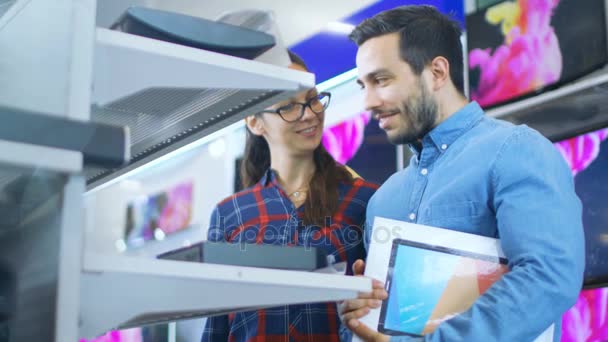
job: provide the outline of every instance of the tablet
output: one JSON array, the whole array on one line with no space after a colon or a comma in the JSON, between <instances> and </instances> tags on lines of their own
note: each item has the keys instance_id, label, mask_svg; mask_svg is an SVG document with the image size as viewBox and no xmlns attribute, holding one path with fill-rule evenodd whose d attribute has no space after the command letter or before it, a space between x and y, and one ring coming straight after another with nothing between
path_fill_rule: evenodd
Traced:
<instances>
[{"instance_id":1,"label":"tablet","mask_svg":"<svg viewBox=\"0 0 608 342\"><path fill-rule=\"evenodd\" d=\"M467 310L479 296L485 292L492 284L508 271L507 259L496 256L479 254L395 238L393 242L385 286L389 296L382 304L378 326L378 331L388 335L422 336L434 331L440 323L453 317Z\"/></svg>"}]
</instances>

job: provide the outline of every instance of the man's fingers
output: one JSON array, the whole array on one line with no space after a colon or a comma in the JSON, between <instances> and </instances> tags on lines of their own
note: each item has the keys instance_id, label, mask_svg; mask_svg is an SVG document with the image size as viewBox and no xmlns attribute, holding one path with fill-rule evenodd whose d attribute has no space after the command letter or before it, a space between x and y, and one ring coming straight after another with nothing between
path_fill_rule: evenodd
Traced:
<instances>
[{"instance_id":1,"label":"man's fingers","mask_svg":"<svg viewBox=\"0 0 608 342\"><path fill-rule=\"evenodd\" d=\"M370 310L370 308L366 307L364 307L357 310L351 311L345 314L340 317L343 323L345 323L353 319L358 319L368 314Z\"/></svg>"},{"instance_id":2,"label":"man's fingers","mask_svg":"<svg viewBox=\"0 0 608 342\"><path fill-rule=\"evenodd\" d=\"M383 301L375 299L366 299L348 300L343 302L340 306L340 314L345 314L351 311L354 311L363 308L367 307L372 308L377 308L381 306L382 302Z\"/></svg>"},{"instance_id":3,"label":"man's fingers","mask_svg":"<svg viewBox=\"0 0 608 342\"><path fill-rule=\"evenodd\" d=\"M377 281L378 280L373 280L373 283L372 292L361 292L359 293L357 298L360 299L373 299L384 300L388 297L388 293L387 292L384 288L381 282Z\"/></svg>"},{"instance_id":4,"label":"man's fingers","mask_svg":"<svg viewBox=\"0 0 608 342\"><path fill-rule=\"evenodd\" d=\"M389 341L388 336L379 333L371 329L357 319L350 319L346 324L353 332L353 333L357 335L365 341Z\"/></svg>"},{"instance_id":5,"label":"man's fingers","mask_svg":"<svg viewBox=\"0 0 608 342\"><path fill-rule=\"evenodd\" d=\"M361 259L357 259L359 260L356 260L352 267L353 273L355 276L359 275L363 275L365 270L365 262Z\"/></svg>"},{"instance_id":6,"label":"man's fingers","mask_svg":"<svg viewBox=\"0 0 608 342\"><path fill-rule=\"evenodd\" d=\"M380 289L374 289L370 297L378 300L383 300L387 299L388 295L387 291L383 288L378 288Z\"/></svg>"}]
</instances>

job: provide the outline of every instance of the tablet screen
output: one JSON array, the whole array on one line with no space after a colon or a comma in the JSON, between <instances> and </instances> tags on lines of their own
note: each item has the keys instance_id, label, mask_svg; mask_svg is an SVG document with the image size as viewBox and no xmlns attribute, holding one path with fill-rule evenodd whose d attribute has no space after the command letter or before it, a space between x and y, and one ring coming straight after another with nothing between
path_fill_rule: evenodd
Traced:
<instances>
[{"instance_id":1,"label":"tablet screen","mask_svg":"<svg viewBox=\"0 0 608 342\"><path fill-rule=\"evenodd\" d=\"M468 309L477 298L508 270L506 259L495 256L484 255L399 239L394 239L392 248L390 261L385 284L390 296L382 303L378 331L390 335L401 335L420 336L433 332L440 323Z\"/></svg>"}]
</instances>

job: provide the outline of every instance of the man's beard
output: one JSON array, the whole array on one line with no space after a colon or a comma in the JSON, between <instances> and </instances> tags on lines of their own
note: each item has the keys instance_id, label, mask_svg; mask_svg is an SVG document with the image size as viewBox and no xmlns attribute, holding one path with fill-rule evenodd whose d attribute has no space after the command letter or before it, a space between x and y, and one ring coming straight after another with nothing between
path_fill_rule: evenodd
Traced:
<instances>
[{"instance_id":1,"label":"man's beard","mask_svg":"<svg viewBox=\"0 0 608 342\"><path fill-rule=\"evenodd\" d=\"M393 137L387 135L389 141L394 144L411 144L421 140L429 132L433 129L436 123L438 115L438 107L437 103L427 91L422 81L419 81L420 91L419 96L409 96L402 104L400 112L401 117L404 123L407 123L406 127L401 127L402 131L397 132Z\"/></svg>"}]
</instances>

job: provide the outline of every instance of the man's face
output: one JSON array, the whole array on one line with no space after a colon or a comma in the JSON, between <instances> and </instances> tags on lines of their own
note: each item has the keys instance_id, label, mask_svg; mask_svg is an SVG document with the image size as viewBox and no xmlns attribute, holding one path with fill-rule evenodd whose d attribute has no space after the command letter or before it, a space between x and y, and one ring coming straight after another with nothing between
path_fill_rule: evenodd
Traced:
<instances>
[{"instance_id":1,"label":"man's face","mask_svg":"<svg viewBox=\"0 0 608 342\"><path fill-rule=\"evenodd\" d=\"M392 33L370 39L361 45L357 53L356 62L358 69L358 82L362 87L364 94L365 108L371 111L374 117L379 121L379 126L386 132L390 142L396 144L412 143L419 140L435 126L438 115L438 105L424 79L424 74L416 76L409 65L401 59L399 51L399 33Z\"/></svg>"}]
</instances>

